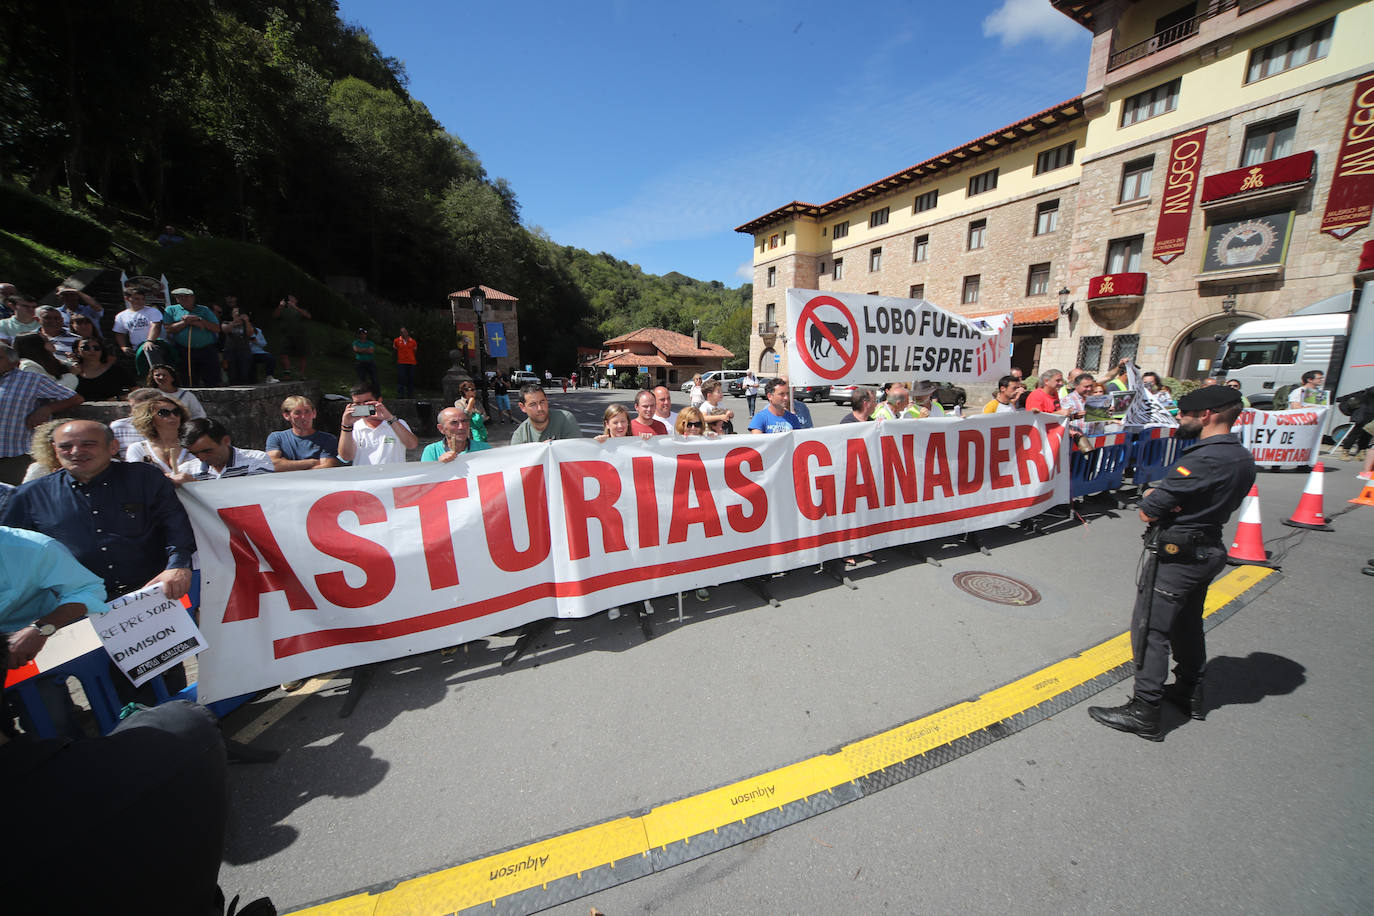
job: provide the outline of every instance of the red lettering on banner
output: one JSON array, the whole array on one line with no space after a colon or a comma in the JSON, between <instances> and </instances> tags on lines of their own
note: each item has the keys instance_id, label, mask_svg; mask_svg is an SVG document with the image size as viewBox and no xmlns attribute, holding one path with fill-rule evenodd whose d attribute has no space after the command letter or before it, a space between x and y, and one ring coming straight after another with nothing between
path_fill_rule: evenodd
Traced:
<instances>
[{"instance_id":1,"label":"red lettering on banner","mask_svg":"<svg viewBox=\"0 0 1374 916\"><path fill-rule=\"evenodd\" d=\"M520 468L529 545L523 552L515 547L513 526L503 473L480 474L477 479L484 527L489 552L496 566L506 572L519 572L539 564L548 557L551 545L551 531L544 468L540 466Z\"/></svg>"},{"instance_id":2,"label":"red lettering on banner","mask_svg":"<svg viewBox=\"0 0 1374 916\"><path fill-rule=\"evenodd\" d=\"M935 488L938 487L944 490L945 496L952 497L955 493L948 456L946 452L946 438L944 432L933 432L928 437L924 464L925 476L925 499L933 498Z\"/></svg>"},{"instance_id":3,"label":"red lettering on banner","mask_svg":"<svg viewBox=\"0 0 1374 916\"><path fill-rule=\"evenodd\" d=\"M853 438L847 442L846 476L842 512L846 514L855 512L859 497L865 498L869 509L877 509L882 502L876 486L876 478L866 446L865 441L861 438Z\"/></svg>"},{"instance_id":4,"label":"red lettering on banner","mask_svg":"<svg viewBox=\"0 0 1374 916\"><path fill-rule=\"evenodd\" d=\"M1036 476L1041 481L1049 479L1049 468L1042 450L1043 443L1037 426L1023 426L1016 429L1016 456L1018 472L1021 485L1028 485L1033 481L1029 468L1033 465L1039 472Z\"/></svg>"},{"instance_id":5,"label":"red lettering on banner","mask_svg":"<svg viewBox=\"0 0 1374 916\"><path fill-rule=\"evenodd\" d=\"M1010 437L1011 427L991 427L989 438L990 460L989 470L991 487L995 489L1007 488L1013 486L1015 482L1012 475L1003 473L1003 467L1010 459L1010 449L1007 442Z\"/></svg>"},{"instance_id":6,"label":"red lettering on banner","mask_svg":"<svg viewBox=\"0 0 1374 916\"><path fill-rule=\"evenodd\" d=\"M912 434L902 435L899 446L896 436L880 436L880 450L883 472L884 506L894 506L896 490L900 487L903 502L908 504L918 501L917 472L914 450L915 438Z\"/></svg>"},{"instance_id":7,"label":"red lettering on banner","mask_svg":"<svg viewBox=\"0 0 1374 916\"><path fill-rule=\"evenodd\" d=\"M753 448L736 448L727 453L724 464L726 486L743 499L754 511L746 516L743 505L731 505L726 508L726 518L733 530L739 533L749 533L761 527L766 520L768 507L767 496L762 486L745 475L743 468L746 464L755 473L763 470L763 460L761 454Z\"/></svg>"},{"instance_id":8,"label":"red lettering on banner","mask_svg":"<svg viewBox=\"0 0 1374 916\"><path fill-rule=\"evenodd\" d=\"M798 509L804 517L814 521L835 513L836 499L833 477L829 475L812 480L810 473L810 459L815 458L819 467L830 467L833 462L828 449L819 442L813 440L800 443L793 452L793 478ZM815 491L819 494L819 501L812 501L813 483Z\"/></svg>"},{"instance_id":9,"label":"red lettering on banner","mask_svg":"<svg viewBox=\"0 0 1374 916\"><path fill-rule=\"evenodd\" d=\"M642 456L632 458L632 463L639 535L639 548L658 547L660 541L657 494L654 473L654 460L650 457Z\"/></svg>"},{"instance_id":10,"label":"red lettering on banner","mask_svg":"<svg viewBox=\"0 0 1374 916\"><path fill-rule=\"evenodd\" d=\"M448 509L449 502L468 497L468 487L466 478L458 478L435 483L393 488L393 501L397 508L418 507L425 560L431 589L436 590L460 585Z\"/></svg>"},{"instance_id":11,"label":"red lettering on banner","mask_svg":"<svg viewBox=\"0 0 1374 916\"><path fill-rule=\"evenodd\" d=\"M365 578L362 586L351 586L342 570L318 574L314 578L324 600L340 607L357 608L377 604L389 595L396 582L395 566L386 547L342 528L338 520L343 513L351 512L362 525L387 522L387 511L381 500L372 494L360 491L341 491L323 496L312 505L306 516L306 531L311 543L324 554L349 563L363 571Z\"/></svg>"},{"instance_id":12,"label":"red lettering on banner","mask_svg":"<svg viewBox=\"0 0 1374 916\"><path fill-rule=\"evenodd\" d=\"M1045 440L1052 458L1054 468L1059 469L1061 464L1060 457L1061 453L1060 446L1067 428L1063 423L1056 423L1047 425L1045 431ZM1040 479L1047 482L1052 475L1052 471L1046 470Z\"/></svg>"},{"instance_id":13,"label":"red lettering on banner","mask_svg":"<svg viewBox=\"0 0 1374 916\"><path fill-rule=\"evenodd\" d=\"M958 432L958 494L965 495L977 492L982 489L984 481L984 469L986 454L986 443L980 431L975 429L963 429Z\"/></svg>"},{"instance_id":14,"label":"red lettering on banner","mask_svg":"<svg viewBox=\"0 0 1374 916\"><path fill-rule=\"evenodd\" d=\"M259 615L259 600L261 595L282 590L291 610L316 609L316 605L284 556L266 520L260 504L219 509L218 514L228 529L230 550L235 564L235 573L222 622L256 619ZM260 568L259 553L268 565L267 571Z\"/></svg>"},{"instance_id":15,"label":"red lettering on banner","mask_svg":"<svg viewBox=\"0 0 1374 916\"><path fill-rule=\"evenodd\" d=\"M622 517L614 504L621 495L621 477L616 467L604 461L566 461L559 465L562 485L565 521L571 560L581 560L590 556L588 522L594 518L600 523L602 538L602 550L607 553L628 550ZM593 497L586 497L585 483L589 479L597 482L597 494ZM654 544L657 542L657 512L653 512ZM645 522L641 509L641 525ZM636 465L636 479L640 473Z\"/></svg>"},{"instance_id":16,"label":"red lettering on banner","mask_svg":"<svg viewBox=\"0 0 1374 916\"><path fill-rule=\"evenodd\" d=\"M705 537L718 537L723 533L718 511L710 491L710 487L703 459L699 453L680 454L677 459L677 469L673 489L673 501L668 540L669 544L686 542L690 525L701 523ZM695 496L695 507L689 497Z\"/></svg>"}]
</instances>

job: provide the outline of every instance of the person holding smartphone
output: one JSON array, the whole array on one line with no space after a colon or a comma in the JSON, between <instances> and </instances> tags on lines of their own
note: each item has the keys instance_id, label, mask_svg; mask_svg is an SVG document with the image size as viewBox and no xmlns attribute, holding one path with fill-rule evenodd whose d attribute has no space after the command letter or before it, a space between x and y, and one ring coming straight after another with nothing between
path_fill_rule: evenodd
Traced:
<instances>
[{"instance_id":1,"label":"person holding smartphone","mask_svg":"<svg viewBox=\"0 0 1374 916\"><path fill-rule=\"evenodd\" d=\"M351 405L343 413L338 453L339 459L357 466L403 462L407 460L406 450L418 448L418 439L405 422L394 416L386 406L373 386L359 383L351 389Z\"/></svg>"}]
</instances>

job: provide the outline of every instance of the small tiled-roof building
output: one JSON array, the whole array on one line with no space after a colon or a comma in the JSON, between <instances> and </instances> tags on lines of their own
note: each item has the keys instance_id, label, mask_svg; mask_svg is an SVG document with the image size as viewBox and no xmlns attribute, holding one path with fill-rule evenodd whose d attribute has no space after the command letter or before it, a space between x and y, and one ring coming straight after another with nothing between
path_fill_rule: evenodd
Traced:
<instances>
[{"instance_id":1,"label":"small tiled-roof building","mask_svg":"<svg viewBox=\"0 0 1374 916\"><path fill-rule=\"evenodd\" d=\"M646 367L654 383L674 387L700 373L723 368L723 361L735 355L723 346L686 335L660 328L642 328L635 331L604 342L600 354L588 364L599 375L604 375L614 367L615 375L626 370L638 373L641 367Z\"/></svg>"}]
</instances>

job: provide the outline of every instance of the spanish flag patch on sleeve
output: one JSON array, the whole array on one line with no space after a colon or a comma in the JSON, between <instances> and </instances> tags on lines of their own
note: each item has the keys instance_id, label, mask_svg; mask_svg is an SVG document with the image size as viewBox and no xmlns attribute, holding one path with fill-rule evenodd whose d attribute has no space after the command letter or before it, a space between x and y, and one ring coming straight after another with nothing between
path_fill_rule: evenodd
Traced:
<instances>
[{"instance_id":1,"label":"spanish flag patch on sleeve","mask_svg":"<svg viewBox=\"0 0 1374 916\"><path fill-rule=\"evenodd\" d=\"M1180 475L1186 477L1191 475L1190 470L1185 467L1180 465L1175 468L1176 472Z\"/></svg>"}]
</instances>

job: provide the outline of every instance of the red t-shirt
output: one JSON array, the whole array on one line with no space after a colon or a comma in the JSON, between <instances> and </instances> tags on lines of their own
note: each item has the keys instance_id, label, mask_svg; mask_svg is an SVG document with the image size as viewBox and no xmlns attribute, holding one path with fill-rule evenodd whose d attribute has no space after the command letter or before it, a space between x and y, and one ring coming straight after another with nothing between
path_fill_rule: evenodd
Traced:
<instances>
[{"instance_id":1,"label":"red t-shirt","mask_svg":"<svg viewBox=\"0 0 1374 916\"><path fill-rule=\"evenodd\" d=\"M1043 388L1037 388L1028 395L1026 403L1026 409L1052 413L1060 409L1060 405L1058 396L1047 391Z\"/></svg>"},{"instance_id":2,"label":"red t-shirt","mask_svg":"<svg viewBox=\"0 0 1374 916\"><path fill-rule=\"evenodd\" d=\"M665 425L659 420L651 420L648 424L641 422L637 417L631 420L629 429L630 435L667 435L668 431Z\"/></svg>"},{"instance_id":3,"label":"red t-shirt","mask_svg":"<svg viewBox=\"0 0 1374 916\"><path fill-rule=\"evenodd\" d=\"M416 365L416 352L418 341L414 338L404 339L398 336L393 342L397 364Z\"/></svg>"}]
</instances>

